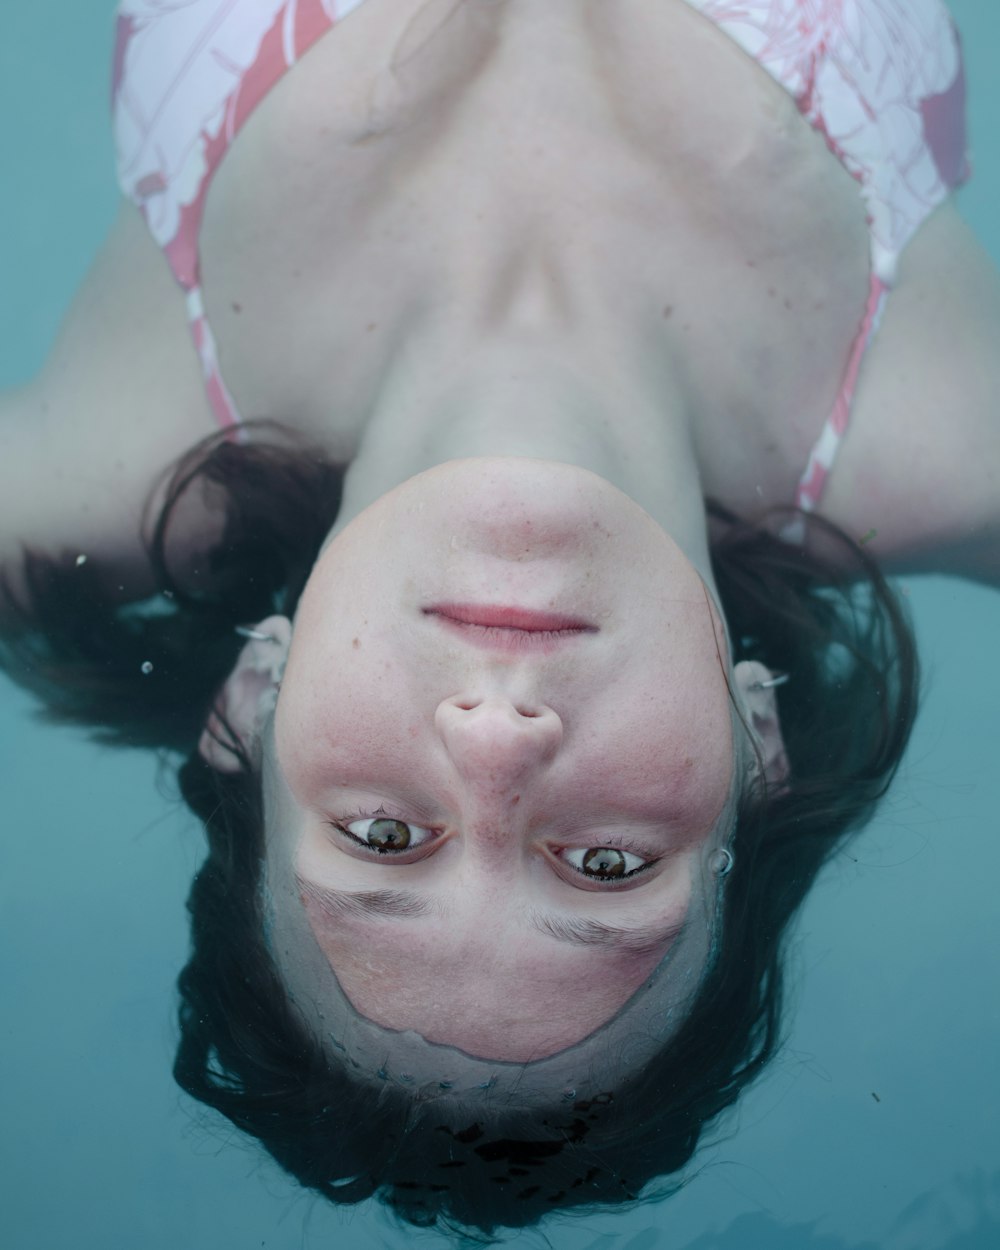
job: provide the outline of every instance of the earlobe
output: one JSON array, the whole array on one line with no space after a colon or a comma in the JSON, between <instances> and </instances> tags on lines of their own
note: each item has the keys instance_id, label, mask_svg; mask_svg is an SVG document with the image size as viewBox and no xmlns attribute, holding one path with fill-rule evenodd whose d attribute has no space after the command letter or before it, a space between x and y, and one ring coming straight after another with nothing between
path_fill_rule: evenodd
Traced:
<instances>
[{"instance_id":1,"label":"earlobe","mask_svg":"<svg viewBox=\"0 0 1000 1250\"><path fill-rule=\"evenodd\" d=\"M758 661L742 661L734 667L734 676L740 700L763 761L765 778L769 787L779 792L785 788L790 772L777 706L776 689L788 679L787 675L774 673Z\"/></svg>"},{"instance_id":2,"label":"earlobe","mask_svg":"<svg viewBox=\"0 0 1000 1250\"><path fill-rule=\"evenodd\" d=\"M291 622L284 616L272 616L248 629L241 626L241 634L248 639L233 670L217 694L213 708L199 741L198 750L203 759L218 772L234 774L243 770L238 748L252 758L257 748L260 732L275 703L291 640Z\"/></svg>"}]
</instances>

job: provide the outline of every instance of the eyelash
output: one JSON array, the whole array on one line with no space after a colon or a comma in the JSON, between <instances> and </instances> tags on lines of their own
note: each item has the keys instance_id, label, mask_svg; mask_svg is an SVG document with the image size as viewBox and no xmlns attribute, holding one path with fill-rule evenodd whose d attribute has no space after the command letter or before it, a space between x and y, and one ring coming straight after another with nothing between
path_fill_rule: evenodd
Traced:
<instances>
[{"instance_id":1,"label":"eyelash","mask_svg":"<svg viewBox=\"0 0 1000 1250\"><path fill-rule=\"evenodd\" d=\"M341 822L331 822L334 828L373 855L388 856L404 854L412 848L406 848L402 850L380 849L372 846L361 838L351 833L345 826L359 820L372 820L385 819L399 822L412 827L411 822L402 820L381 806L373 811L362 811L347 814Z\"/></svg>"},{"instance_id":2,"label":"eyelash","mask_svg":"<svg viewBox=\"0 0 1000 1250\"><path fill-rule=\"evenodd\" d=\"M345 826L356 821L384 819L397 821L412 827L410 822L396 816L381 806L373 811L361 811L345 815L340 822L331 822L332 827L373 856L387 857L405 854L413 848L399 850L375 848L358 836L350 832ZM602 880L588 876L579 869L565 861L572 872L587 881L599 881L602 888L607 889L620 888L622 884L653 868L659 862L659 858L653 858L619 878ZM594 846L599 849L615 849L644 859L644 854L626 845L619 835L611 835ZM576 849L595 849L591 848L571 848Z\"/></svg>"}]
</instances>

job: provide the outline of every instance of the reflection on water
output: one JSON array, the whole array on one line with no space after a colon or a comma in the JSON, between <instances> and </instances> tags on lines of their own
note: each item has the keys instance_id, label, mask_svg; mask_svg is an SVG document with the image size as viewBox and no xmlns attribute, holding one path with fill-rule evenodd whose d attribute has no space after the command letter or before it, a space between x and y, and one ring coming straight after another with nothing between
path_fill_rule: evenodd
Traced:
<instances>
[{"instance_id":1,"label":"reflection on water","mask_svg":"<svg viewBox=\"0 0 1000 1250\"><path fill-rule=\"evenodd\" d=\"M705 1234L685 1244L685 1250L744 1250L748 1247L765 1247L769 1250L919 1250L931 1246L944 1250L984 1250L1000 1241L1000 1174L978 1171L963 1175L915 1198L879 1239L852 1240L822 1230L820 1220L787 1225L763 1212L747 1213L736 1218L723 1232ZM661 1231L650 1228L635 1238L617 1243L624 1250L652 1250L666 1243Z\"/></svg>"},{"instance_id":2,"label":"reflection on water","mask_svg":"<svg viewBox=\"0 0 1000 1250\"><path fill-rule=\"evenodd\" d=\"M998 1244L999 1136L992 1114L1000 1088L995 1066L996 813L1000 787L995 766L1000 680L992 663L1000 624L1000 596L937 579L909 586L928 669L930 695L895 790L875 824L833 864L804 910L793 949L788 1044L766 1077L714 1131L690 1167L690 1184L663 1207L569 1221L546 1232L554 1246L639 1250L784 1247L976 1250ZM240 1246L401 1245L410 1239L370 1207L342 1216L299 1192L233 1130L180 1097L171 1081L173 980L188 951L182 902L200 854L199 833L172 799L158 796L153 762L99 751L69 733L28 724L23 698L4 684L0 712L0 774L5 794L2 927L7 973L4 1054L8 1083L4 1136L6 1227L11 1245ZM59 82L79 81L83 104L60 148L46 146L62 127L66 104L54 98L47 118L4 107L2 125L23 127L9 146L33 196L30 225L15 204L3 244L18 299L4 302L3 386L37 365L52 335L54 320L109 219L113 198L103 100L108 3L82 3L45 58L64 67ZM976 68L978 14L956 5L981 98L990 84ZM18 14L26 48L44 48L52 33L43 12ZM65 186L89 188L73 198L81 217L66 225ZM987 202L981 177L967 195L970 212ZM520 1234L518 1244L544 1244L538 1235Z\"/></svg>"}]
</instances>

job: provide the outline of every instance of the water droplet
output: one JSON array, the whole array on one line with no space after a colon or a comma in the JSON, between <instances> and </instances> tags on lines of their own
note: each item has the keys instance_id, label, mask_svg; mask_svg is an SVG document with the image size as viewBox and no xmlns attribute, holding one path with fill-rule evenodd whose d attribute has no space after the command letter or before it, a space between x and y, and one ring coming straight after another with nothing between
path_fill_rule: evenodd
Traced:
<instances>
[{"instance_id":1,"label":"water droplet","mask_svg":"<svg viewBox=\"0 0 1000 1250\"><path fill-rule=\"evenodd\" d=\"M145 661L141 666L141 670L144 675L148 675L152 673L154 669L153 664L149 661Z\"/></svg>"},{"instance_id":2,"label":"water droplet","mask_svg":"<svg viewBox=\"0 0 1000 1250\"><path fill-rule=\"evenodd\" d=\"M76 564L78 567L84 565L87 561L87 556L84 554L79 554L76 559Z\"/></svg>"}]
</instances>

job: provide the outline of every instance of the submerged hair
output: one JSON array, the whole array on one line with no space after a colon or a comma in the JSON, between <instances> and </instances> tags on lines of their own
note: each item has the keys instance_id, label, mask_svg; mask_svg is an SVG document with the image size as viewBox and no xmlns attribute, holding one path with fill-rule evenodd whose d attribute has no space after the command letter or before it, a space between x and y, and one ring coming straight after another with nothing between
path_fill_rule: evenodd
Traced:
<instances>
[{"instance_id":1,"label":"submerged hair","mask_svg":"<svg viewBox=\"0 0 1000 1250\"><path fill-rule=\"evenodd\" d=\"M363 1085L319 1045L296 1012L267 949L260 893L265 828L261 777L245 755L240 773L218 774L197 753L197 742L217 694L243 645L234 628L276 612L291 616L339 508L343 470L276 423L253 423L254 441L235 445L219 434L203 441L174 466L146 542L157 593L133 604L112 601L92 560L79 567L72 553L25 552L22 595L2 580L0 665L40 700L45 719L86 727L99 742L162 750L177 759L180 795L205 828L208 851L190 891L191 952L179 979L181 1029L173 1074L184 1090L253 1137L300 1183L340 1205L378 1197L404 1221L490 1239L503 1229L530 1226L553 1210L618 1206L672 1191L707 1127L763 1069L781 1041L783 937L821 868L868 819L898 767L916 716L919 665L904 605L864 549L822 518L782 508L750 522L710 503L713 570L738 660L753 659L793 676L776 691L791 773L779 791L748 790L740 797L717 956L686 1022L647 1067L591 1100L562 1099L552 1107L514 1111L486 1096L475 1113L416 1098L403 1087ZM220 537L183 576L173 573L169 538L185 500L193 490L215 503ZM780 526L799 518L807 540L794 546L776 537Z\"/></svg>"}]
</instances>

